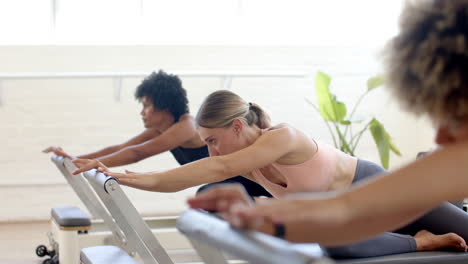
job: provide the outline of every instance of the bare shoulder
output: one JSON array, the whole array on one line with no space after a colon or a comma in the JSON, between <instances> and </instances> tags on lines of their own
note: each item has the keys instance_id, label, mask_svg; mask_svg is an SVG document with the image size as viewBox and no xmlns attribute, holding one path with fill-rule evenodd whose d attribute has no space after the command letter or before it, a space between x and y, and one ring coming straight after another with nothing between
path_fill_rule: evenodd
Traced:
<instances>
[{"instance_id":1,"label":"bare shoulder","mask_svg":"<svg viewBox=\"0 0 468 264\"><path fill-rule=\"evenodd\" d=\"M196 124L195 119L192 115L187 113L181 116L176 124L186 125L191 126L194 128L196 128Z\"/></svg>"},{"instance_id":2,"label":"bare shoulder","mask_svg":"<svg viewBox=\"0 0 468 264\"><path fill-rule=\"evenodd\" d=\"M312 142L311 137L299 129L287 123L281 123L279 124L274 126L268 129L266 133L264 134L273 133L274 133L283 137L287 137L292 140L296 141L300 144L308 144Z\"/></svg>"},{"instance_id":3,"label":"bare shoulder","mask_svg":"<svg viewBox=\"0 0 468 264\"><path fill-rule=\"evenodd\" d=\"M292 126L287 123L283 123L285 122L281 123L280 123L267 129L268 130L274 130L284 128L292 128Z\"/></svg>"},{"instance_id":4,"label":"bare shoulder","mask_svg":"<svg viewBox=\"0 0 468 264\"><path fill-rule=\"evenodd\" d=\"M182 115L181 115L179 119L179 123L181 121L186 121L195 122L195 119L191 114L187 113Z\"/></svg>"},{"instance_id":5,"label":"bare shoulder","mask_svg":"<svg viewBox=\"0 0 468 264\"><path fill-rule=\"evenodd\" d=\"M265 131L265 134L271 133L285 135L294 136L292 135L299 133L297 132L301 132L296 128L287 123L280 123L276 125L269 128Z\"/></svg>"},{"instance_id":6,"label":"bare shoulder","mask_svg":"<svg viewBox=\"0 0 468 264\"><path fill-rule=\"evenodd\" d=\"M272 138L269 142L277 142L279 143L289 150L287 154L277 160L278 163L283 164L298 164L303 162L311 158L317 151L317 147L313 140L303 132L287 123L281 123L270 128L266 134L271 134Z\"/></svg>"},{"instance_id":7,"label":"bare shoulder","mask_svg":"<svg viewBox=\"0 0 468 264\"><path fill-rule=\"evenodd\" d=\"M292 140L296 138L301 134L299 130L289 124L285 123L281 123L267 129L263 134L264 138L272 138L278 140L282 140L284 144L285 143L290 140Z\"/></svg>"},{"instance_id":8,"label":"bare shoulder","mask_svg":"<svg viewBox=\"0 0 468 264\"><path fill-rule=\"evenodd\" d=\"M164 132L165 140L171 141L174 140L181 142L183 142L179 144L185 144L185 142L193 140L195 138L199 138L198 135L195 122L195 118L189 114L183 114L179 119L176 123L175 123L168 129Z\"/></svg>"}]
</instances>

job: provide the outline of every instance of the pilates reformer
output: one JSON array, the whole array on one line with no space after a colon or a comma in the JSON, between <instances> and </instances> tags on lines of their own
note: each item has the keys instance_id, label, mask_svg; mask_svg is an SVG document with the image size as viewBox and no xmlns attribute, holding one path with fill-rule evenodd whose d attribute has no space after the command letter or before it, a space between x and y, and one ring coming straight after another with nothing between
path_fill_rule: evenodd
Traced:
<instances>
[{"instance_id":1,"label":"pilates reformer","mask_svg":"<svg viewBox=\"0 0 468 264\"><path fill-rule=\"evenodd\" d=\"M181 215L177 221L177 227L189 240L170 241L171 244L178 244L177 249L182 250L191 248L190 243L206 264L243 263L247 262L255 264L272 263L334 263L330 260L322 257L324 253L317 244L300 245L294 244L260 233L239 231L231 228L226 222L206 213L193 210L189 210ZM73 251L65 260L62 247L59 252L61 263L77 263L78 259L85 264L118 263L139 263L136 259L143 261L143 263L173 263L170 257L170 248L162 247L154 234L160 239L161 235L148 227L121 189L117 181L93 170L84 173L85 178L75 176L71 179L81 179L89 182L87 186L94 189L94 199L88 202L101 200L102 204L93 206L104 210L114 227L113 234L107 234L114 239L114 243L96 243L92 245L79 244ZM468 263L468 254L464 253L435 251L433 252L420 252L371 258L340 260L335 262L342 264L392 264L396 263L409 264L440 264L445 263L449 264ZM66 215L66 210L52 210L53 222L60 222L65 225L60 219L67 219L59 214ZM73 164L62 157L53 157L55 164L63 164L62 169ZM73 234L78 237L91 234L92 229L78 231L74 230ZM165 223L169 229L173 229L175 222L174 217L170 223ZM78 218L68 222L79 222ZM235 261L236 257L242 259ZM63 230L59 232L71 232ZM105 246L93 246L105 244ZM137 259L132 257L138 255Z\"/></svg>"},{"instance_id":2,"label":"pilates reformer","mask_svg":"<svg viewBox=\"0 0 468 264\"><path fill-rule=\"evenodd\" d=\"M222 251L227 252L233 255L259 264L276 263L296 263L300 264L313 263L361 264L457 264L468 263L468 253L460 252L436 251L417 252L376 257L334 260L323 258L327 254L316 244L293 244L274 237L254 232L234 230L227 222L204 212L197 210L189 210L181 214L177 221L177 228L188 237L193 246L206 264L228 263L223 258Z\"/></svg>"},{"instance_id":3,"label":"pilates reformer","mask_svg":"<svg viewBox=\"0 0 468 264\"><path fill-rule=\"evenodd\" d=\"M143 220L123 191L116 179L104 175L94 170L83 173L115 221L117 227L122 233L128 243L126 244L134 254L127 254L128 251L116 246L99 246L83 248L80 254L80 260L82 264L132 263L159 264L172 264L173 260L169 256ZM326 263L319 245L313 244L307 245L307 254L296 245L267 235L255 232L251 234L244 234L240 232L232 232L236 235L232 239L219 232L215 226L205 225L205 231L210 231L222 241L226 241L225 246L233 245L236 250L231 251L227 250L226 254L218 253L214 256L203 253L199 248L203 248L203 243L191 239L191 243L198 252L204 263L209 264L245 263L260 264L298 263L321 264ZM182 221L177 224L180 230L183 222L194 223L204 222L198 215L190 215L186 213L181 217ZM219 220L226 228L230 228L226 222ZM307 262L299 262L299 260L307 260ZM248 254L238 254L244 251Z\"/></svg>"},{"instance_id":4,"label":"pilates reformer","mask_svg":"<svg viewBox=\"0 0 468 264\"><path fill-rule=\"evenodd\" d=\"M85 178L84 175L73 175L70 173L76 169L72 162L67 158L59 156L53 156L52 160L68 182L93 217L89 216L79 208L69 206L52 208L51 213L51 228L47 235L49 240L48 246L40 245L36 248L36 254L41 257L50 256L42 262L45 264L67 263L78 263L79 255L82 248L100 245L114 245L124 249L133 256L136 252L128 246L128 242L112 216L92 186L90 181ZM167 216L169 217L145 217L145 222L156 236L162 241L165 248L173 258L180 262L185 262L192 261L196 255L191 248L190 243L175 229L176 217Z\"/></svg>"},{"instance_id":5,"label":"pilates reformer","mask_svg":"<svg viewBox=\"0 0 468 264\"><path fill-rule=\"evenodd\" d=\"M180 215L177 221L177 229L187 236L193 247L205 264L249 263L254 264L278 264L282 263L295 264L323 264L334 263L334 261L326 258L323 250L316 244L295 244L264 234L256 232L235 230L225 221L206 213L195 210L189 210ZM158 246L150 246L144 247L144 245L152 245L151 241L157 241L148 228L142 228L145 224L119 186L117 181L100 173L85 172L85 176L90 180L95 180L93 186L99 194L119 226L129 238L133 237L137 240L129 244L141 246L138 250L150 250ZM336 261L339 264L393 264L397 263L406 264L452 264L467 263L468 257L467 253L432 251L434 252L422 252L394 255L382 257ZM92 247L82 249L80 257L83 264L126 263L140 263L133 259L120 248L108 247ZM157 258L160 251L156 250L155 257L157 261L143 259L143 263L155 263L166 264ZM144 232L134 236L128 235L132 232ZM131 211L126 208L133 208Z\"/></svg>"},{"instance_id":6,"label":"pilates reformer","mask_svg":"<svg viewBox=\"0 0 468 264\"><path fill-rule=\"evenodd\" d=\"M324 253L318 244L294 244L278 238L258 232L248 231L240 231L233 228L225 221L198 210L189 210L180 215L177 221L177 229L187 236L195 249L206 264L229 264L225 258L223 252L225 252L254 264L319 264L334 263L330 259L324 258Z\"/></svg>"},{"instance_id":7,"label":"pilates reformer","mask_svg":"<svg viewBox=\"0 0 468 264\"><path fill-rule=\"evenodd\" d=\"M331 261L320 257L324 254L318 246L313 244L291 244L274 237L264 235L253 232L238 231L230 227L228 223L213 216L196 210L188 210L181 215L177 221L177 228L188 237L192 244L206 264L227 263L220 258L220 251L225 251L233 255L252 261L252 263L265 264L270 263L274 264L279 263L303 264L312 263L362 264L464 264L468 263L468 253L462 252L434 251L417 252L376 257L338 260ZM198 244L192 242L197 240Z\"/></svg>"},{"instance_id":8,"label":"pilates reformer","mask_svg":"<svg viewBox=\"0 0 468 264\"><path fill-rule=\"evenodd\" d=\"M116 180L94 170L88 171L80 175L72 176L70 172L76 169L70 160L62 157L54 156L52 159L83 202L94 216L101 217L112 232L107 231L104 238L99 234L95 234L101 239L91 239L95 223L83 212L75 207L58 207L52 209L52 221L53 231L49 236L56 252L55 258L44 261L51 264L55 261L62 263L78 263L78 259L84 264L117 263L136 263L135 256L144 263L158 263L162 264L171 263L177 254L170 254L181 252L186 254L182 261L199 261L190 244L180 233L179 238L175 235L165 237L165 242L171 245L162 247L158 240L162 236L161 232L156 232L148 227L148 222L143 220L124 193ZM159 223L159 227L175 230L175 218L163 224ZM228 263L246 263L241 260L235 260L226 253L223 259L230 259ZM190 242L197 247L198 243Z\"/></svg>"},{"instance_id":9,"label":"pilates reformer","mask_svg":"<svg viewBox=\"0 0 468 264\"><path fill-rule=\"evenodd\" d=\"M125 248L118 246L108 246L88 247L81 250L80 259L82 263L139 263L131 257L138 257L143 263L166 264L174 264L166 251L132 204L121 188L116 179L107 176L94 170L83 173L106 208L109 212L109 214L115 222L115 227L122 236Z\"/></svg>"}]
</instances>

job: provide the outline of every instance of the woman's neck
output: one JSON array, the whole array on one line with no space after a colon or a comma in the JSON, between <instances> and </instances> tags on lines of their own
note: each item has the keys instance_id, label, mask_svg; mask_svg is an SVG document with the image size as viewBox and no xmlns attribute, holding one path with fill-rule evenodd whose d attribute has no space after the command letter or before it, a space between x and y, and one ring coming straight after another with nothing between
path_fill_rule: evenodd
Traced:
<instances>
[{"instance_id":1,"label":"woman's neck","mask_svg":"<svg viewBox=\"0 0 468 264\"><path fill-rule=\"evenodd\" d=\"M246 142L249 146L253 144L261 135L262 134L262 130L256 126L252 126L247 128L245 132L245 138Z\"/></svg>"},{"instance_id":2,"label":"woman's neck","mask_svg":"<svg viewBox=\"0 0 468 264\"><path fill-rule=\"evenodd\" d=\"M167 130L176 123L175 119L173 115L169 113L165 113L161 122L157 127L157 130L161 133L165 132Z\"/></svg>"}]
</instances>

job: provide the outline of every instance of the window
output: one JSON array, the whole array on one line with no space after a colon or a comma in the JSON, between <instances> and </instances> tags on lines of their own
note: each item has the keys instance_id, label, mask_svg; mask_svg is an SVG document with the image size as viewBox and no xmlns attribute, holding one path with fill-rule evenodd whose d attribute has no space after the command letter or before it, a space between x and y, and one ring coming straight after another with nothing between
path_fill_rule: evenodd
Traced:
<instances>
[{"instance_id":1,"label":"window","mask_svg":"<svg viewBox=\"0 0 468 264\"><path fill-rule=\"evenodd\" d=\"M180 45L299 45L368 46L380 45L397 31L397 19L404 0L359 0L353 1L331 0L2 0L0 4L0 29L3 36L0 44L141 44Z\"/></svg>"}]
</instances>

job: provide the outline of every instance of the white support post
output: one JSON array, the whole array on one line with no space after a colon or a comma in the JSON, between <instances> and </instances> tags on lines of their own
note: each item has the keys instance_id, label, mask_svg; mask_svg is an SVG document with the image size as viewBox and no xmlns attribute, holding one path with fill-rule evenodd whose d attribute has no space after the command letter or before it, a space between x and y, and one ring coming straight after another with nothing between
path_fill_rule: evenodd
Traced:
<instances>
[{"instance_id":1,"label":"white support post","mask_svg":"<svg viewBox=\"0 0 468 264\"><path fill-rule=\"evenodd\" d=\"M0 81L0 106L4 105L3 104L3 83L1 79Z\"/></svg>"},{"instance_id":2,"label":"white support post","mask_svg":"<svg viewBox=\"0 0 468 264\"><path fill-rule=\"evenodd\" d=\"M243 14L244 12L243 4L243 0L237 0L237 12L239 16Z\"/></svg>"},{"instance_id":3,"label":"white support post","mask_svg":"<svg viewBox=\"0 0 468 264\"><path fill-rule=\"evenodd\" d=\"M50 16L51 21L51 25L52 31L55 31L56 26L57 10L57 5L58 0L51 0L51 18Z\"/></svg>"},{"instance_id":4,"label":"white support post","mask_svg":"<svg viewBox=\"0 0 468 264\"><path fill-rule=\"evenodd\" d=\"M140 12L140 16L144 16L144 0L140 0L139 10Z\"/></svg>"},{"instance_id":5,"label":"white support post","mask_svg":"<svg viewBox=\"0 0 468 264\"><path fill-rule=\"evenodd\" d=\"M223 84L222 86L224 90L230 90L232 85L232 81L233 77L229 75L230 76L226 75L228 76L223 76L222 80Z\"/></svg>"},{"instance_id":6,"label":"white support post","mask_svg":"<svg viewBox=\"0 0 468 264\"><path fill-rule=\"evenodd\" d=\"M121 100L121 96L123 81L123 79L120 75L119 77L113 78L114 88L114 97L117 102L120 102Z\"/></svg>"}]
</instances>

